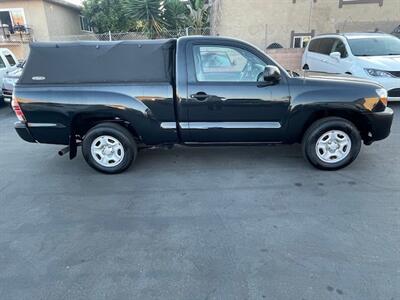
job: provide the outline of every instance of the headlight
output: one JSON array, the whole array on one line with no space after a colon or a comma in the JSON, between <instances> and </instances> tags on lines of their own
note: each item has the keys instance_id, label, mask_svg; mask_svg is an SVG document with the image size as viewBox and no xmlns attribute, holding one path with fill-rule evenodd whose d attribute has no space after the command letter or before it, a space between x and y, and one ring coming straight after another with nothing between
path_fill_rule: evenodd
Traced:
<instances>
[{"instance_id":1,"label":"headlight","mask_svg":"<svg viewBox=\"0 0 400 300\"><path fill-rule=\"evenodd\" d=\"M367 69L363 69L367 72L367 74L373 77L380 77L393 78L394 76L388 72L386 71L374 69L370 69L366 68Z\"/></svg>"}]
</instances>

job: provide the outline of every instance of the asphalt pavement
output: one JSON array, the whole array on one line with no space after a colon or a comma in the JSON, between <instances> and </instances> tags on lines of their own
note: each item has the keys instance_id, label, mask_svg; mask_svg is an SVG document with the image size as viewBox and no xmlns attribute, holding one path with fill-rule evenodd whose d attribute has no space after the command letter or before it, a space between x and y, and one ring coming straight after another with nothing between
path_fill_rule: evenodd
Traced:
<instances>
[{"instance_id":1,"label":"asphalt pavement","mask_svg":"<svg viewBox=\"0 0 400 300\"><path fill-rule=\"evenodd\" d=\"M300 146L187 148L148 150L140 152L136 164L124 174L109 176L98 173L86 165L81 154L73 161L57 156L59 146L31 144L22 141L13 130L14 116L7 106L0 108L0 299L117 299L187 299L191 300L204 299L323 299L398 300L400 294L400 103L391 105L396 113L391 137L370 146L363 146L358 159L346 169L334 172L315 171L301 156Z\"/></svg>"}]
</instances>

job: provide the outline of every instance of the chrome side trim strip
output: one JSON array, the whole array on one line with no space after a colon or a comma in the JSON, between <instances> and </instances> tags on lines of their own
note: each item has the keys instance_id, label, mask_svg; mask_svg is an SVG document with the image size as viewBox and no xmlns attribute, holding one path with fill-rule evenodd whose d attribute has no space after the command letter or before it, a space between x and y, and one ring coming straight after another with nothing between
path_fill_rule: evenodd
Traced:
<instances>
[{"instance_id":1,"label":"chrome side trim strip","mask_svg":"<svg viewBox=\"0 0 400 300\"><path fill-rule=\"evenodd\" d=\"M185 145L220 145L225 146L223 145L230 146L241 146L245 145L249 146L254 145L273 145L282 144L282 142L184 142Z\"/></svg>"},{"instance_id":2,"label":"chrome side trim strip","mask_svg":"<svg viewBox=\"0 0 400 300\"><path fill-rule=\"evenodd\" d=\"M161 124L161 128L164 129L176 129L176 123L174 122L162 122Z\"/></svg>"},{"instance_id":3,"label":"chrome side trim strip","mask_svg":"<svg viewBox=\"0 0 400 300\"><path fill-rule=\"evenodd\" d=\"M181 129L193 129L197 130L214 129L277 129L281 128L281 124L278 122L180 122L179 125ZM161 129L176 129L176 122L161 122Z\"/></svg>"},{"instance_id":4,"label":"chrome side trim strip","mask_svg":"<svg viewBox=\"0 0 400 300\"><path fill-rule=\"evenodd\" d=\"M27 123L27 126L30 127L65 127L64 125L52 123Z\"/></svg>"},{"instance_id":5,"label":"chrome side trim strip","mask_svg":"<svg viewBox=\"0 0 400 300\"><path fill-rule=\"evenodd\" d=\"M281 124L278 122L190 122L188 123L189 129L201 129L199 130L206 129L277 129L281 128Z\"/></svg>"}]
</instances>

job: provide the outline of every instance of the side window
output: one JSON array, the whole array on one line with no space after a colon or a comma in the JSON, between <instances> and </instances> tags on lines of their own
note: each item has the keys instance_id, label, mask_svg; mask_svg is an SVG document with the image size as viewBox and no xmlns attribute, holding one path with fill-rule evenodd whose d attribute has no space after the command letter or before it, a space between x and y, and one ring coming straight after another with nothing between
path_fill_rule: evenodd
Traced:
<instances>
[{"instance_id":1,"label":"side window","mask_svg":"<svg viewBox=\"0 0 400 300\"><path fill-rule=\"evenodd\" d=\"M10 65L11 66L17 65L16 64L16 63L14 59L11 54L7 54L6 56L5 54L5 57Z\"/></svg>"},{"instance_id":2,"label":"side window","mask_svg":"<svg viewBox=\"0 0 400 300\"><path fill-rule=\"evenodd\" d=\"M331 52L339 52L341 54L341 58L346 58L348 56L347 51L345 45L341 40L337 40L334 45Z\"/></svg>"},{"instance_id":3,"label":"side window","mask_svg":"<svg viewBox=\"0 0 400 300\"><path fill-rule=\"evenodd\" d=\"M5 62L4 62L2 57L0 55L0 69L6 68Z\"/></svg>"},{"instance_id":4,"label":"side window","mask_svg":"<svg viewBox=\"0 0 400 300\"><path fill-rule=\"evenodd\" d=\"M311 40L311 41L309 45L308 51L311 52L319 52L319 49L320 39L315 39Z\"/></svg>"},{"instance_id":5,"label":"side window","mask_svg":"<svg viewBox=\"0 0 400 300\"><path fill-rule=\"evenodd\" d=\"M193 46L193 52L196 76L198 82L256 82L261 72L263 72L266 65L260 58L248 51L240 48L225 46Z\"/></svg>"},{"instance_id":6,"label":"side window","mask_svg":"<svg viewBox=\"0 0 400 300\"><path fill-rule=\"evenodd\" d=\"M319 46L318 53L326 55L328 55L330 54L333 47L333 45L335 41L335 39L331 38L321 38L320 41Z\"/></svg>"}]
</instances>

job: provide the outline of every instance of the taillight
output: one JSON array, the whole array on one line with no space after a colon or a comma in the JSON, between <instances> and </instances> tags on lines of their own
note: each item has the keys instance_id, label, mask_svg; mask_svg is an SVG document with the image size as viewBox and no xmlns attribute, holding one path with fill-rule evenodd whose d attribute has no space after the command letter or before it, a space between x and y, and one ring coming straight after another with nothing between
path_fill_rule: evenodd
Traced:
<instances>
[{"instance_id":1,"label":"taillight","mask_svg":"<svg viewBox=\"0 0 400 300\"><path fill-rule=\"evenodd\" d=\"M26 121L25 117L23 113L16 97L14 95L12 102L12 107L19 121L23 122L27 122Z\"/></svg>"}]
</instances>

